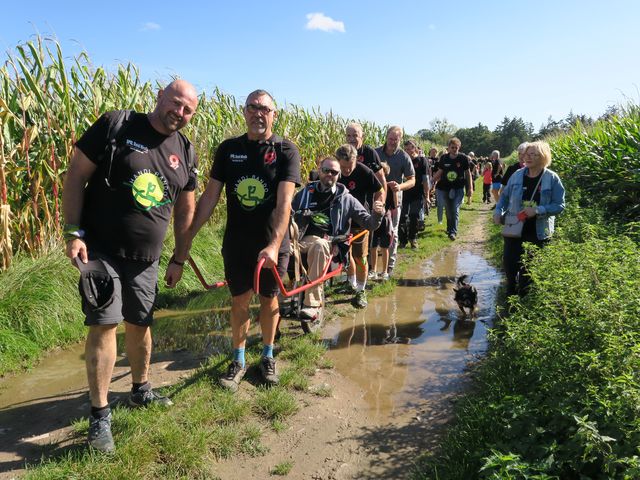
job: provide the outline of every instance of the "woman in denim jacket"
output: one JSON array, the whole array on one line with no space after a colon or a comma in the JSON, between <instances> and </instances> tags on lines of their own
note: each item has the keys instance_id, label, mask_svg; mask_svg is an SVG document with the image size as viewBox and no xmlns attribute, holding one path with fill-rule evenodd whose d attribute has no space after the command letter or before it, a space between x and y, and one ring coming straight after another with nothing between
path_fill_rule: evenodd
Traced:
<instances>
[{"instance_id":1,"label":"woman in denim jacket","mask_svg":"<svg viewBox=\"0 0 640 480\"><path fill-rule=\"evenodd\" d=\"M524 295L530 282L522 263L522 256L524 252L523 244L527 242L542 247L549 241L554 231L555 216L565 209L565 191L561 181L557 174L547 168L551 162L551 152L548 143L541 141L528 143L524 156L526 165L511 176L500 197L495 209L494 220L496 224L502 223L502 214L517 215L524 224L521 238L504 238L504 252L503 256L504 268L507 281L507 295L519 294Z\"/></svg>"}]
</instances>

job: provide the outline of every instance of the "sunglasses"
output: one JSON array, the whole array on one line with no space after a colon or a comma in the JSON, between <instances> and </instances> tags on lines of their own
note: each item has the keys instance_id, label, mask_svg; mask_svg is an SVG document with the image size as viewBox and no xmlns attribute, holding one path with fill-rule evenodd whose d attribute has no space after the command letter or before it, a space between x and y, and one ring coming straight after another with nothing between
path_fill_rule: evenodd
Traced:
<instances>
[{"instance_id":1,"label":"sunglasses","mask_svg":"<svg viewBox=\"0 0 640 480\"><path fill-rule=\"evenodd\" d=\"M327 167L322 167L321 171L325 174L330 174L334 176L336 176L341 172Z\"/></svg>"},{"instance_id":2,"label":"sunglasses","mask_svg":"<svg viewBox=\"0 0 640 480\"><path fill-rule=\"evenodd\" d=\"M275 109L272 109L267 106L263 105L248 104L247 106L246 104L246 109L251 113L257 113L259 112L265 115L267 115L270 113L275 111Z\"/></svg>"}]
</instances>

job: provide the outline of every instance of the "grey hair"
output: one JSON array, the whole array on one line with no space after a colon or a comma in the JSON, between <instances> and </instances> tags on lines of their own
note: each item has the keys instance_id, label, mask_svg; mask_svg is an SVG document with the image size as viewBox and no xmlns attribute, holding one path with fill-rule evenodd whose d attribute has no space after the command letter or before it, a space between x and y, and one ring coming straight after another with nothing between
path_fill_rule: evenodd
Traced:
<instances>
[{"instance_id":1,"label":"grey hair","mask_svg":"<svg viewBox=\"0 0 640 480\"><path fill-rule=\"evenodd\" d=\"M494 156L494 155L498 157L499 159L500 157L500 151L498 150L494 150L492 151L490 156Z\"/></svg>"},{"instance_id":2,"label":"grey hair","mask_svg":"<svg viewBox=\"0 0 640 480\"><path fill-rule=\"evenodd\" d=\"M523 142L517 147L517 151L519 154L523 154L525 152L528 145L528 142Z\"/></svg>"},{"instance_id":3,"label":"grey hair","mask_svg":"<svg viewBox=\"0 0 640 480\"><path fill-rule=\"evenodd\" d=\"M356 130L360 132L360 134L363 134L364 133L363 128L361 124L357 122L350 122L346 125L346 129L351 129Z\"/></svg>"},{"instance_id":4,"label":"grey hair","mask_svg":"<svg viewBox=\"0 0 640 480\"><path fill-rule=\"evenodd\" d=\"M337 149L335 153L335 157L339 160L347 160L351 161L357 159L357 150L350 144L343 144Z\"/></svg>"},{"instance_id":5,"label":"grey hair","mask_svg":"<svg viewBox=\"0 0 640 480\"><path fill-rule=\"evenodd\" d=\"M267 91L262 89L258 89L253 91L247 96L245 103L245 107L249 102L252 98L262 96L268 96L271 100L275 107L275 100L271 94Z\"/></svg>"}]
</instances>

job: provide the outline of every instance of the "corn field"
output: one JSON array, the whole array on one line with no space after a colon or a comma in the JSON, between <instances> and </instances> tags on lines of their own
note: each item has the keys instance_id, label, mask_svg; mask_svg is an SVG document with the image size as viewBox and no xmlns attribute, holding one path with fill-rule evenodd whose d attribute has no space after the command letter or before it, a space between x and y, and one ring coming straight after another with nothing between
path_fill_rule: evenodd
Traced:
<instances>
[{"instance_id":1,"label":"corn field","mask_svg":"<svg viewBox=\"0 0 640 480\"><path fill-rule=\"evenodd\" d=\"M603 208L611 219L618 219L627 224L640 222L640 105L629 104L619 115L605 121L599 121L591 127L585 127L580 124L576 125L568 134L549 139L553 154L553 163L550 167L559 173L569 190L579 190L583 192L583 202L588 205L598 205Z\"/></svg>"},{"instance_id":2,"label":"corn field","mask_svg":"<svg viewBox=\"0 0 640 480\"><path fill-rule=\"evenodd\" d=\"M63 180L76 139L104 112L115 109L132 109L146 113L153 109L157 92L161 85L142 80L137 67L133 64L119 65L116 72L107 72L101 67L94 67L87 53L81 53L70 59L64 55L58 42L39 37L16 47L15 52L7 53L7 59L0 69L0 271L9 267L13 255L18 251L34 256L58 244L61 237L61 192ZM194 144L200 160L201 186L205 183L213 154L222 140L246 131L240 103L217 88L212 94L200 93L198 111L185 132ZM344 140L344 129L349 120L315 110L308 111L294 105L280 111L275 127L276 132L288 138L298 145L303 159L303 176L313 167L318 157L333 152ZM385 128L363 121L366 142L376 146L383 143Z\"/></svg>"}]
</instances>

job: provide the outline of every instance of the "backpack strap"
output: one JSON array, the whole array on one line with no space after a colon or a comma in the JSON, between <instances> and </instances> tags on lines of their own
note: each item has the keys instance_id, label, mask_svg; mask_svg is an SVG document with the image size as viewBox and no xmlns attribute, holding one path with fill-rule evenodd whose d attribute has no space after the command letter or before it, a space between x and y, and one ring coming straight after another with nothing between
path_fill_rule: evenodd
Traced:
<instances>
[{"instance_id":1,"label":"backpack strap","mask_svg":"<svg viewBox=\"0 0 640 480\"><path fill-rule=\"evenodd\" d=\"M134 110L119 110L114 122L110 124L107 135L107 143L105 149L105 155L107 155L109 159L108 169L105 178L105 183L109 188L113 188L110 183L111 173L113 161L117 146L118 141L124 132L126 126L129 122L135 112Z\"/></svg>"}]
</instances>

